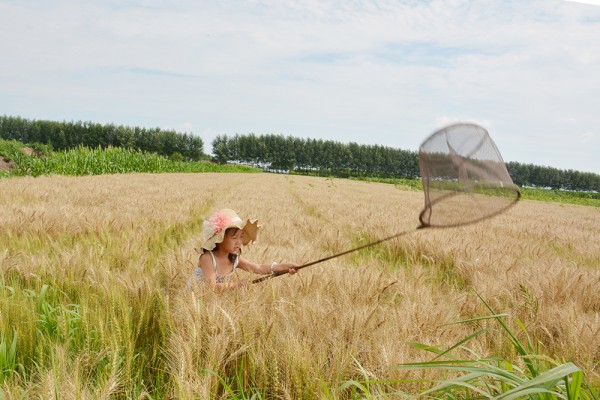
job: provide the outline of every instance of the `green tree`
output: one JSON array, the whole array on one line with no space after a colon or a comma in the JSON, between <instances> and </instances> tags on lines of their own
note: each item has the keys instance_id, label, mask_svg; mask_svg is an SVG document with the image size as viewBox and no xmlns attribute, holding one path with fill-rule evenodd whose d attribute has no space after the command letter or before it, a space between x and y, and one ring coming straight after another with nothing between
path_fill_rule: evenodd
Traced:
<instances>
[{"instance_id":1,"label":"green tree","mask_svg":"<svg viewBox=\"0 0 600 400\"><path fill-rule=\"evenodd\" d=\"M214 155L217 162L221 164L225 164L229 160L228 155L228 139L226 135L218 135L212 142L212 151Z\"/></svg>"}]
</instances>

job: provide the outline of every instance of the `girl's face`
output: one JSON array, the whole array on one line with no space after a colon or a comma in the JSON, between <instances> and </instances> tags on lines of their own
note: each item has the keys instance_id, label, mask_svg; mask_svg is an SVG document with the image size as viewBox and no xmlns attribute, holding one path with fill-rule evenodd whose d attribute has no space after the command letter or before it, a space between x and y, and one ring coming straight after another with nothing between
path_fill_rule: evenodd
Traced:
<instances>
[{"instance_id":1,"label":"girl's face","mask_svg":"<svg viewBox=\"0 0 600 400\"><path fill-rule=\"evenodd\" d=\"M230 254L239 254L242 244L242 240L243 230L236 228L228 228L225 233L223 242L220 244L220 248L221 248Z\"/></svg>"}]
</instances>

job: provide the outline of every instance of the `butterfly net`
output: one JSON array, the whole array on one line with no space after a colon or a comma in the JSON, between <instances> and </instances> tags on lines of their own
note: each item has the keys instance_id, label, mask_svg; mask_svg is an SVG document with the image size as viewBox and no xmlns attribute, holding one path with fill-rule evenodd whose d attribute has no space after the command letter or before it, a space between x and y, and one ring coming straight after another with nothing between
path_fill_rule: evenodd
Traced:
<instances>
[{"instance_id":1,"label":"butterfly net","mask_svg":"<svg viewBox=\"0 0 600 400\"><path fill-rule=\"evenodd\" d=\"M519 189L514 185L501 156L496 146L485 129L475 124L461 123L446 127L435 132L421 144L419 155L419 163L425 198L425 206L419 217L422 227L446 227L463 225L473 223L501 213L517 202L520 196Z\"/></svg>"},{"instance_id":2,"label":"butterfly net","mask_svg":"<svg viewBox=\"0 0 600 400\"><path fill-rule=\"evenodd\" d=\"M425 198L425 206L419 217L421 225L412 231L404 231L363 245L352 249L300 265L297 269L304 268L400 237L421 228L458 226L473 223L500 214L519 200L520 194L518 187L513 183L499 152L486 130L478 125L466 123L459 123L436 131L422 143L419 153L419 165L421 173ZM282 272L265 276L251 281L258 283L270 278L288 273Z\"/></svg>"}]
</instances>

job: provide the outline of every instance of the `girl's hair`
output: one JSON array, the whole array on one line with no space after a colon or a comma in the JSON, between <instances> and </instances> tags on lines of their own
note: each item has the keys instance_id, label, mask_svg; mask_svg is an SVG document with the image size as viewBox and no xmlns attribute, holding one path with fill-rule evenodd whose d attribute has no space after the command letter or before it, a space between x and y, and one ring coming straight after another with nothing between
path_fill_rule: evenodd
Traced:
<instances>
[{"instance_id":1,"label":"girl's hair","mask_svg":"<svg viewBox=\"0 0 600 400\"><path fill-rule=\"evenodd\" d=\"M239 228L235 227L231 227L226 229L225 233L225 237L234 234L235 231L240 230ZM235 254L229 253L228 256L229 260L233 263L235 262L236 257L241 256L242 250L240 246L239 254ZM220 244L221 243L216 243L215 245L215 249L213 250L217 250Z\"/></svg>"}]
</instances>

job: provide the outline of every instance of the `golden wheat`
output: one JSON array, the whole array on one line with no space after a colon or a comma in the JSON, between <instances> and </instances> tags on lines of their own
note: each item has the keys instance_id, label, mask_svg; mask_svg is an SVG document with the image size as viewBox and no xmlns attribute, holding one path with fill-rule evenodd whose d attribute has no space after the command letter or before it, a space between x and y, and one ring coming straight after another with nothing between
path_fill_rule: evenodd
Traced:
<instances>
[{"instance_id":1,"label":"golden wheat","mask_svg":"<svg viewBox=\"0 0 600 400\"><path fill-rule=\"evenodd\" d=\"M488 314L475 293L481 294L496 310L524 321L541 353L562 360L572 360L586 372L590 380L598 382L600 354L600 212L598 208L523 201L502 216L462 228L420 230L387 243L310 267L293 276L279 277L248 288L219 295L201 287L187 288L196 261L202 220L210 212L223 207L234 208L242 217L258 218L263 227L256 243L244 249L244 257L260 262L281 261L308 262L355 247L367 241L416 228L423 201L421 193L400 190L392 185L310 177L261 174L139 174L105 176L20 178L0 181L0 257L5 285L12 285L15 294L0 294L0 332L19 331L19 351L37 360L22 360L29 373L4 384L15 398L42 397L57 392L64 398L139 397L151 391L172 398L205 398L219 396L223 389L215 375L242 377L242 385L258 387L275 398L344 398L344 391L331 393L341 382L368 374L370 379L435 378L434 372L407 372L388 368L401 363L428 359L405 343L412 341L448 347L478 328L447 323ZM40 312L30 298L46 284L57 290L50 304L58 309L58 329L43 345L33 325ZM467 347L481 355L510 355L513 350L496 333L469 342ZM69 303L80 305L76 321L69 319ZM416 393L419 384L405 384L394 387Z\"/></svg>"}]
</instances>

